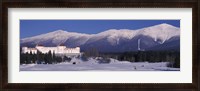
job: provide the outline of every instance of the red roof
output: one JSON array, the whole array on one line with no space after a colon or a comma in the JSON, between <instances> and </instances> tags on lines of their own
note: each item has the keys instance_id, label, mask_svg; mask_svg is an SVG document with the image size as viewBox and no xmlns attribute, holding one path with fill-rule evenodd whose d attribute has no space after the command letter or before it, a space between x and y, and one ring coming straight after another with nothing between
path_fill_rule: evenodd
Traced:
<instances>
[{"instance_id":1,"label":"red roof","mask_svg":"<svg viewBox=\"0 0 200 91\"><path fill-rule=\"evenodd\" d=\"M59 44L59 46L65 46L64 43L60 43L62 44Z\"/></svg>"},{"instance_id":2,"label":"red roof","mask_svg":"<svg viewBox=\"0 0 200 91\"><path fill-rule=\"evenodd\" d=\"M31 50L38 50L35 48L28 48Z\"/></svg>"},{"instance_id":3,"label":"red roof","mask_svg":"<svg viewBox=\"0 0 200 91\"><path fill-rule=\"evenodd\" d=\"M42 44L38 44L35 46L44 46Z\"/></svg>"}]
</instances>

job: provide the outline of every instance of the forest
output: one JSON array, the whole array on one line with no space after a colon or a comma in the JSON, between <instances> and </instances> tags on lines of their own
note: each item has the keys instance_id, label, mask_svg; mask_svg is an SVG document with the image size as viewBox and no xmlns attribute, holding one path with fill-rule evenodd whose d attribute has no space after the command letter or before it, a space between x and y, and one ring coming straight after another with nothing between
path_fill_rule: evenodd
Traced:
<instances>
[{"instance_id":1,"label":"forest","mask_svg":"<svg viewBox=\"0 0 200 91\"><path fill-rule=\"evenodd\" d=\"M109 63L111 58L121 61L138 62L151 62L149 63L158 62L169 62L168 67L179 68L180 68L180 52L178 51L134 51L130 52L114 53L102 53L98 52L98 50L90 48L92 49L86 51L81 55L83 56L77 56L77 58L79 58L84 61L86 61L91 57L95 58L99 58L101 59L96 59L100 61L100 63ZM62 56L56 56L54 52L53 54L50 50L48 53L44 54L38 51L37 54L29 53L21 53L20 56L20 64L29 64L33 63L40 64L54 64L62 62L71 61L72 57Z\"/></svg>"},{"instance_id":2,"label":"forest","mask_svg":"<svg viewBox=\"0 0 200 91\"><path fill-rule=\"evenodd\" d=\"M37 54L33 54L32 52L28 53L21 53L20 56L20 64L29 64L33 63L38 64L54 64L66 61L70 61L71 59L70 57L64 56L56 56L54 52L53 54L50 50L48 53L44 54L38 51Z\"/></svg>"},{"instance_id":3,"label":"forest","mask_svg":"<svg viewBox=\"0 0 200 91\"><path fill-rule=\"evenodd\" d=\"M134 51L118 53L102 53L98 52L98 50L94 48L90 48L92 49L85 51L82 58L87 59L85 58L92 57L101 57L105 60L103 61L111 61L107 59L111 58L116 59L120 61L138 62L169 62L168 67L171 67L180 68L180 51L171 50L155 51Z\"/></svg>"}]
</instances>

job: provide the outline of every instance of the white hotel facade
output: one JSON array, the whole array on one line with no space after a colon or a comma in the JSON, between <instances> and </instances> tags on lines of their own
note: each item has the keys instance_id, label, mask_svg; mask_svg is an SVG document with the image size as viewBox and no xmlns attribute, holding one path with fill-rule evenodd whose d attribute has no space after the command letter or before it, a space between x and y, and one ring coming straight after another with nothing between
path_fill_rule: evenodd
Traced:
<instances>
[{"instance_id":1,"label":"white hotel facade","mask_svg":"<svg viewBox=\"0 0 200 91\"><path fill-rule=\"evenodd\" d=\"M38 51L44 54L49 52L50 50L51 53L55 53L57 55L79 55L80 53L80 47L70 48L65 47L67 46L61 45L60 45L56 47L47 47L40 45L36 45L36 47L34 48L22 47L22 53L27 53L31 54L29 53L36 54L37 54Z\"/></svg>"}]
</instances>

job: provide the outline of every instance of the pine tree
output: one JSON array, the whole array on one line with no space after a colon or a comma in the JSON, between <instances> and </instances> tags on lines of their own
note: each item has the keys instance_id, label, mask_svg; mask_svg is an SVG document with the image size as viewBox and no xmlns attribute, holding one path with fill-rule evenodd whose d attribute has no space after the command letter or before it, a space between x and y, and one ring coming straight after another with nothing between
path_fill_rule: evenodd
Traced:
<instances>
[{"instance_id":1,"label":"pine tree","mask_svg":"<svg viewBox=\"0 0 200 91\"><path fill-rule=\"evenodd\" d=\"M31 63L31 59L29 54L27 52L25 55L25 62L26 64L30 64Z\"/></svg>"},{"instance_id":2,"label":"pine tree","mask_svg":"<svg viewBox=\"0 0 200 91\"><path fill-rule=\"evenodd\" d=\"M56 58L55 60L56 56L55 58L55 52L53 50L52 58L52 62L55 63L56 63Z\"/></svg>"},{"instance_id":3,"label":"pine tree","mask_svg":"<svg viewBox=\"0 0 200 91\"><path fill-rule=\"evenodd\" d=\"M44 62L44 59L43 54L39 51L37 51L37 60L40 64L43 60Z\"/></svg>"},{"instance_id":4,"label":"pine tree","mask_svg":"<svg viewBox=\"0 0 200 91\"><path fill-rule=\"evenodd\" d=\"M180 68L180 57L176 56L174 64L175 69L176 68Z\"/></svg>"},{"instance_id":5,"label":"pine tree","mask_svg":"<svg viewBox=\"0 0 200 91\"><path fill-rule=\"evenodd\" d=\"M47 55L49 65L50 63L51 65L53 60L52 56L53 58L51 51L49 51Z\"/></svg>"},{"instance_id":6,"label":"pine tree","mask_svg":"<svg viewBox=\"0 0 200 91\"><path fill-rule=\"evenodd\" d=\"M24 53L20 53L20 64L25 64L26 62L26 57Z\"/></svg>"}]
</instances>

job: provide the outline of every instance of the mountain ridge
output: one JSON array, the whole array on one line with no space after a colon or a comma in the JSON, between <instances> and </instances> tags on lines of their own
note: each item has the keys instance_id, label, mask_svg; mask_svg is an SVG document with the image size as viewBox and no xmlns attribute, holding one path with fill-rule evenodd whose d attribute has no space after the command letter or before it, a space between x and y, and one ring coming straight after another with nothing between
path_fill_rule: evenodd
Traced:
<instances>
[{"instance_id":1,"label":"mountain ridge","mask_svg":"<svg viewBox=\"0 0 200 91\"><path fill-rule=\"evenodd\" d=\"M95 34L88 34L72 32L68 32L63 30L59 30L43 34L36 36L20 39L20 45L23 46L27 45L28 46L34 46L38 44L42 44L46 46L55 46L60 44L63 43L67 46L70 47L80 46L82 50L85 50L89 48L94 47L100 50L106 51L117 51L118 49L122 51L126 51L130 49L130 51L137 51L137 42L139 38L141 40L141 44L143 48L144 49L151 50L147 48L154 48L155 50L154 46L158 46L158 45L166 43L170 41L180 40L180 29L174 26L165 23L157 25L156 25L139 29L135 30L125 29L111 29ZM172 39L177 36L177 39ZM130 48L133 47L135 48Z\"/></svg>"}]
</instances>

